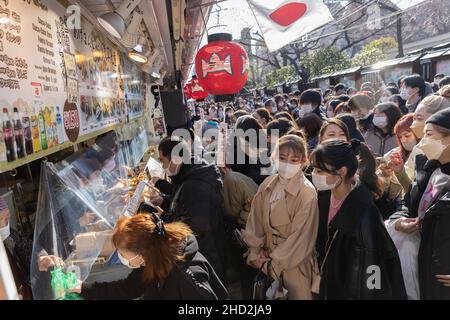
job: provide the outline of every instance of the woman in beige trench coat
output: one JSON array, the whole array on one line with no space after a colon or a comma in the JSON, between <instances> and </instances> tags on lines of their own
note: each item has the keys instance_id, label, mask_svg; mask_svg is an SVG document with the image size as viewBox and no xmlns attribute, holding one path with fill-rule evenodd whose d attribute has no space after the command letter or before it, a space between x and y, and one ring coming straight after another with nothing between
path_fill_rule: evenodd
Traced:
<instances>
[{"instance_id":1,"label":"woman in beige trench coat","mask_svg":"<svg viewBox=\"0 0 450 320\"><path fill-rule=\"evenodd\" d=\"M318 269L315 254L315 245L319 220L317 196L316 190L303 174L302 169L307 163L307 150L305 141L297 136L289 135L283 137L279 140L272 156L272 161L275 167L277 174L266 179L260 187L252 203L251 210L244 234L244 238L249 248L248 264L258 269L264 266L263 270L267 275L267 261L271 261L272 268L270 273L274 273L279 277L283 274L284 285L288 292L288 298L294 300L312 299L312 286L318 275Z\"/></svg>"}]
</instances>

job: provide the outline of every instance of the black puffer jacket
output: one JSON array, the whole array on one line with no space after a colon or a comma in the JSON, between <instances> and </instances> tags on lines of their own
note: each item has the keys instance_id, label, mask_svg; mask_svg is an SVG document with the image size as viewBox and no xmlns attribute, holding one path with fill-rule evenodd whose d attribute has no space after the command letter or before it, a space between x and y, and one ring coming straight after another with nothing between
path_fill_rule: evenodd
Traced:
<instances>
[{"instance_id":1,"label":"black puffer jacket","mask_svg":"<svg viewBox=\"0 0 450 320\"><path fill-rule=\"evenodd\" d=\"M320 294L323 299L355 299L359 300L368 299L407 299L399 257L395 246L385 228L379 212L374 204L372 195L366 186L361 184L350 193L331 222L328 228L327 224L330 202L330 192L319 192L319 209L320 219L317 246L320 264L324 264L323 271ZM369 288L368 284L377 283L373 280L379 267L380 287ZM329 255L324 263L324 257L328 245L330 248ZM335 236L334 241L330 240Z\"/></svg>"},{"instance_id":2,"label":"black puffer jacket","mask_svg":"<svg viewBox=\"0 0 450 320\"><path fill-rule=\"evenodd\" d=\"M220 252L224 252L224 238L225 236L223 224L224 218L222 204L223 206L222 189L223 185L220 174L215 166L207 164L204 161L200 164L183 164L178 174L172 177L172 182L171 187L163 186L164 190L170 191L170 195L166 198L163 204L164 211L162 218L165 222L182 221L191 227L197 239L201 253L206 257L222 280L225 281L224 272L224 261L221 257ZM159 182L155 186L159 188Z\"/></svg>"},{"instance_id":3,"label":"black puffer jacket","mask_svg":"<svg viewBox=\"0 0 450 320\"><path fill-rule=\"evenodd\" d=\"M425 300L450 299L450 288L444 286L436 280L435 275L450 275L450 190L446 187L440 194L436 196L436 201L428 206L421 225L421 240L418 257L419 271L420 298ZM429 181L435 170L439 170L450 179L450 163L441 166L436 160L429 161L423 154L416 157L416 179L412 184L404 199L404 210L391 216L391 219L397 219L400 217L405 217L414 218L418 217L418 208L423 195L427 188Z\"/></svg>"},{"instance_id":4,"label":"black puffer jacket","mask_svg":"<svg viewBox=\"0 0 450 320\"><path fill-rule=\"evenodd\" d=\"M194 237L192 236L187 239L184 251L185 257L185 262L177 265L168 276L163 283L151 283L146 286L142 280L143 268L135 269L126 279L108 283L103 283L83 284L81 295L86 299L109 300L126 300L135 299L140 297L151 300L223 300L228 299L228 295L227 291L208 262L203 255L198 252L198 244Z\"/></svg>"}]
</instances>

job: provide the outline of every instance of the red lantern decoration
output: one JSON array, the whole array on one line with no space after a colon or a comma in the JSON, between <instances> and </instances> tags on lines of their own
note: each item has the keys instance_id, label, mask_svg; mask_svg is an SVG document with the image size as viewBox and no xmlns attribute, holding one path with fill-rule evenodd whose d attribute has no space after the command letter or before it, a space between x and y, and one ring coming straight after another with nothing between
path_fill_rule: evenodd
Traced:
<instances>
[{"instance_id":1,"label":"red lantern decoration","mask_svg":"<svg viewBox=\"0 0 450 320\"><path fill-rule=\"evenodd\" d=\"M221 33L208 36L208 44L201 48L198 52L195 60L197 77L203 87L212 95L231 95L239 93L247 82L249 66L249 60L246 52L242 46L232 41L232 36L228 34Z\"/></svg>"},{"instance_id":2,"label":"red lantern decoration","mask_svg":"<svg viewBox=\"0 0 450 320\"><path fill-rule=\"evenodd\" d=\"M208 93L200 84L196 76L192 76L194 77L189 81L187 85L189 94L190 94L190 98L194 99L195 100L203 100L207 98L208 97Z\"/></svg>"}]
</instances>

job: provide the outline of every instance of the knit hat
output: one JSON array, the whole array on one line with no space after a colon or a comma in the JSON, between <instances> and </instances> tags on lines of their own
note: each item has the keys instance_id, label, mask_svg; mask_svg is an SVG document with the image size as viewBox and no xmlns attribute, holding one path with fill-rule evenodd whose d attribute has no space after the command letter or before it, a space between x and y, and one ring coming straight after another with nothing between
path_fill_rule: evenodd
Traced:
<instances>
[{"instance_id":1,"label":"knit hat","mask_svg":"<svg viewBox=\"0 0 450 320\"><path fill-rule=\"evenodd\" d=\"M444 97L446 98L450 98L450 85L447 85L445 86L439 90L439 95Z\"/></svg>"},{"instance_id":2,"label":"knit hat","mask_svg":"<svg viewBox=\"0 0 450 320\"><path fill-rule=\"evenodd\" d=\"M450 107L446 109L442 110L435 114L430 117L426 122L428 124L434 124L439 126L450 130Z\"/></svg>"},{"instance_id":3,"label":"knit hat","mask_svg":"<svg viewBox=\"0 0 450 320\"><path fill-rule=\"evenodd\" d=\"M442 110L444 110L450 107L450 99L446 97L438 95L432 95L425 97L419 104L419 106L424 106L426 107L426 111L430 114L434 114Z\"/></svg>"}]
</instances>

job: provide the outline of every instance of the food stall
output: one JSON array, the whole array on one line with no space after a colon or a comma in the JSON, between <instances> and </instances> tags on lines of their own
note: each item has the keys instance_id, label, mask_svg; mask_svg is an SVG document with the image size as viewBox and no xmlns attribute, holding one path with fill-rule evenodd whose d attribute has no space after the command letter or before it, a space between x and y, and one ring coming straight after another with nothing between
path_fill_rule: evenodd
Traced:
<instances>
[{"instance_id":1,"label":"food stall","mask_svg":"<svg viewBox=\"0 0 450 320\"><path fill-rule=\"evenodd\" d=\"M110 280L126 276L127 270L117 263L109 241L111 232L118 217L126 212L147 162L157 166L151 157L156 157L157 144L166 134L166 121L159 89L174 86L175 66L171 44L165 45L160 27L169 29L168 14L160 16L168 25L148 21L148 16L155 16L164 9L148 0L142 0L132 17L140 10L147 14L139 25L138 38L132 36L126 41L119 41L100 26L97 17L119 9L120 2L104 2L103 7L91 6L89 1L40 0L36 1L1 1L0 6L3 19L0 25L0 95L2 118L0 133L0 195L7 201L11 216L10 225L27 239L34 240L32 259L31 282L34 298L49 299L60 298L51 287L52 272L42 272L37 269L39 258L45 252L60 256L66 263L65 274L75 273L79 279ZM146 57L153 64L139 63L130 58L130 44L134 41L146 44ZM86 224L73 219L74 211L82 208L92 221Z\"/></svg>"},{"instance_id":2,"label":"food stall","mask_svg":"<svg viewBox=\"0 0 450 320\"><path fill-rule=\"evenodd\" d=\"M420 63L422 67L422 75L426 81L432 82L436 74L441 73L446 75L450 75L450 43L446 43L435 47L426 54L420 59Z\"/></svg>"},{"instance_id":3,"label":"food stall","mask_svg":"<svg viewBox=\"0 0 450 320\"><path fill-rule=\"evenodd\" d=\"M312 78L311 81L312 81L317 84L315 85L319 88L324 92L328 89L329 89L330 85L334 85L331 80L331 78L330 80L331 74L323 74Z\"/></svg>"},{"instance_id":4,"label":"food stall","mask_svg":"<svg viewBox=\"0 0 450 320\"><path fill-rule=\"evenodd\" d=\"M348 88L352 87L355 88L359 88L361 85L361 78L360 74L361 68L360 66L356 67L355 67L335 72L329 76L334 78L336 83L342 83Z\"/></svg>"}]
</instances>

